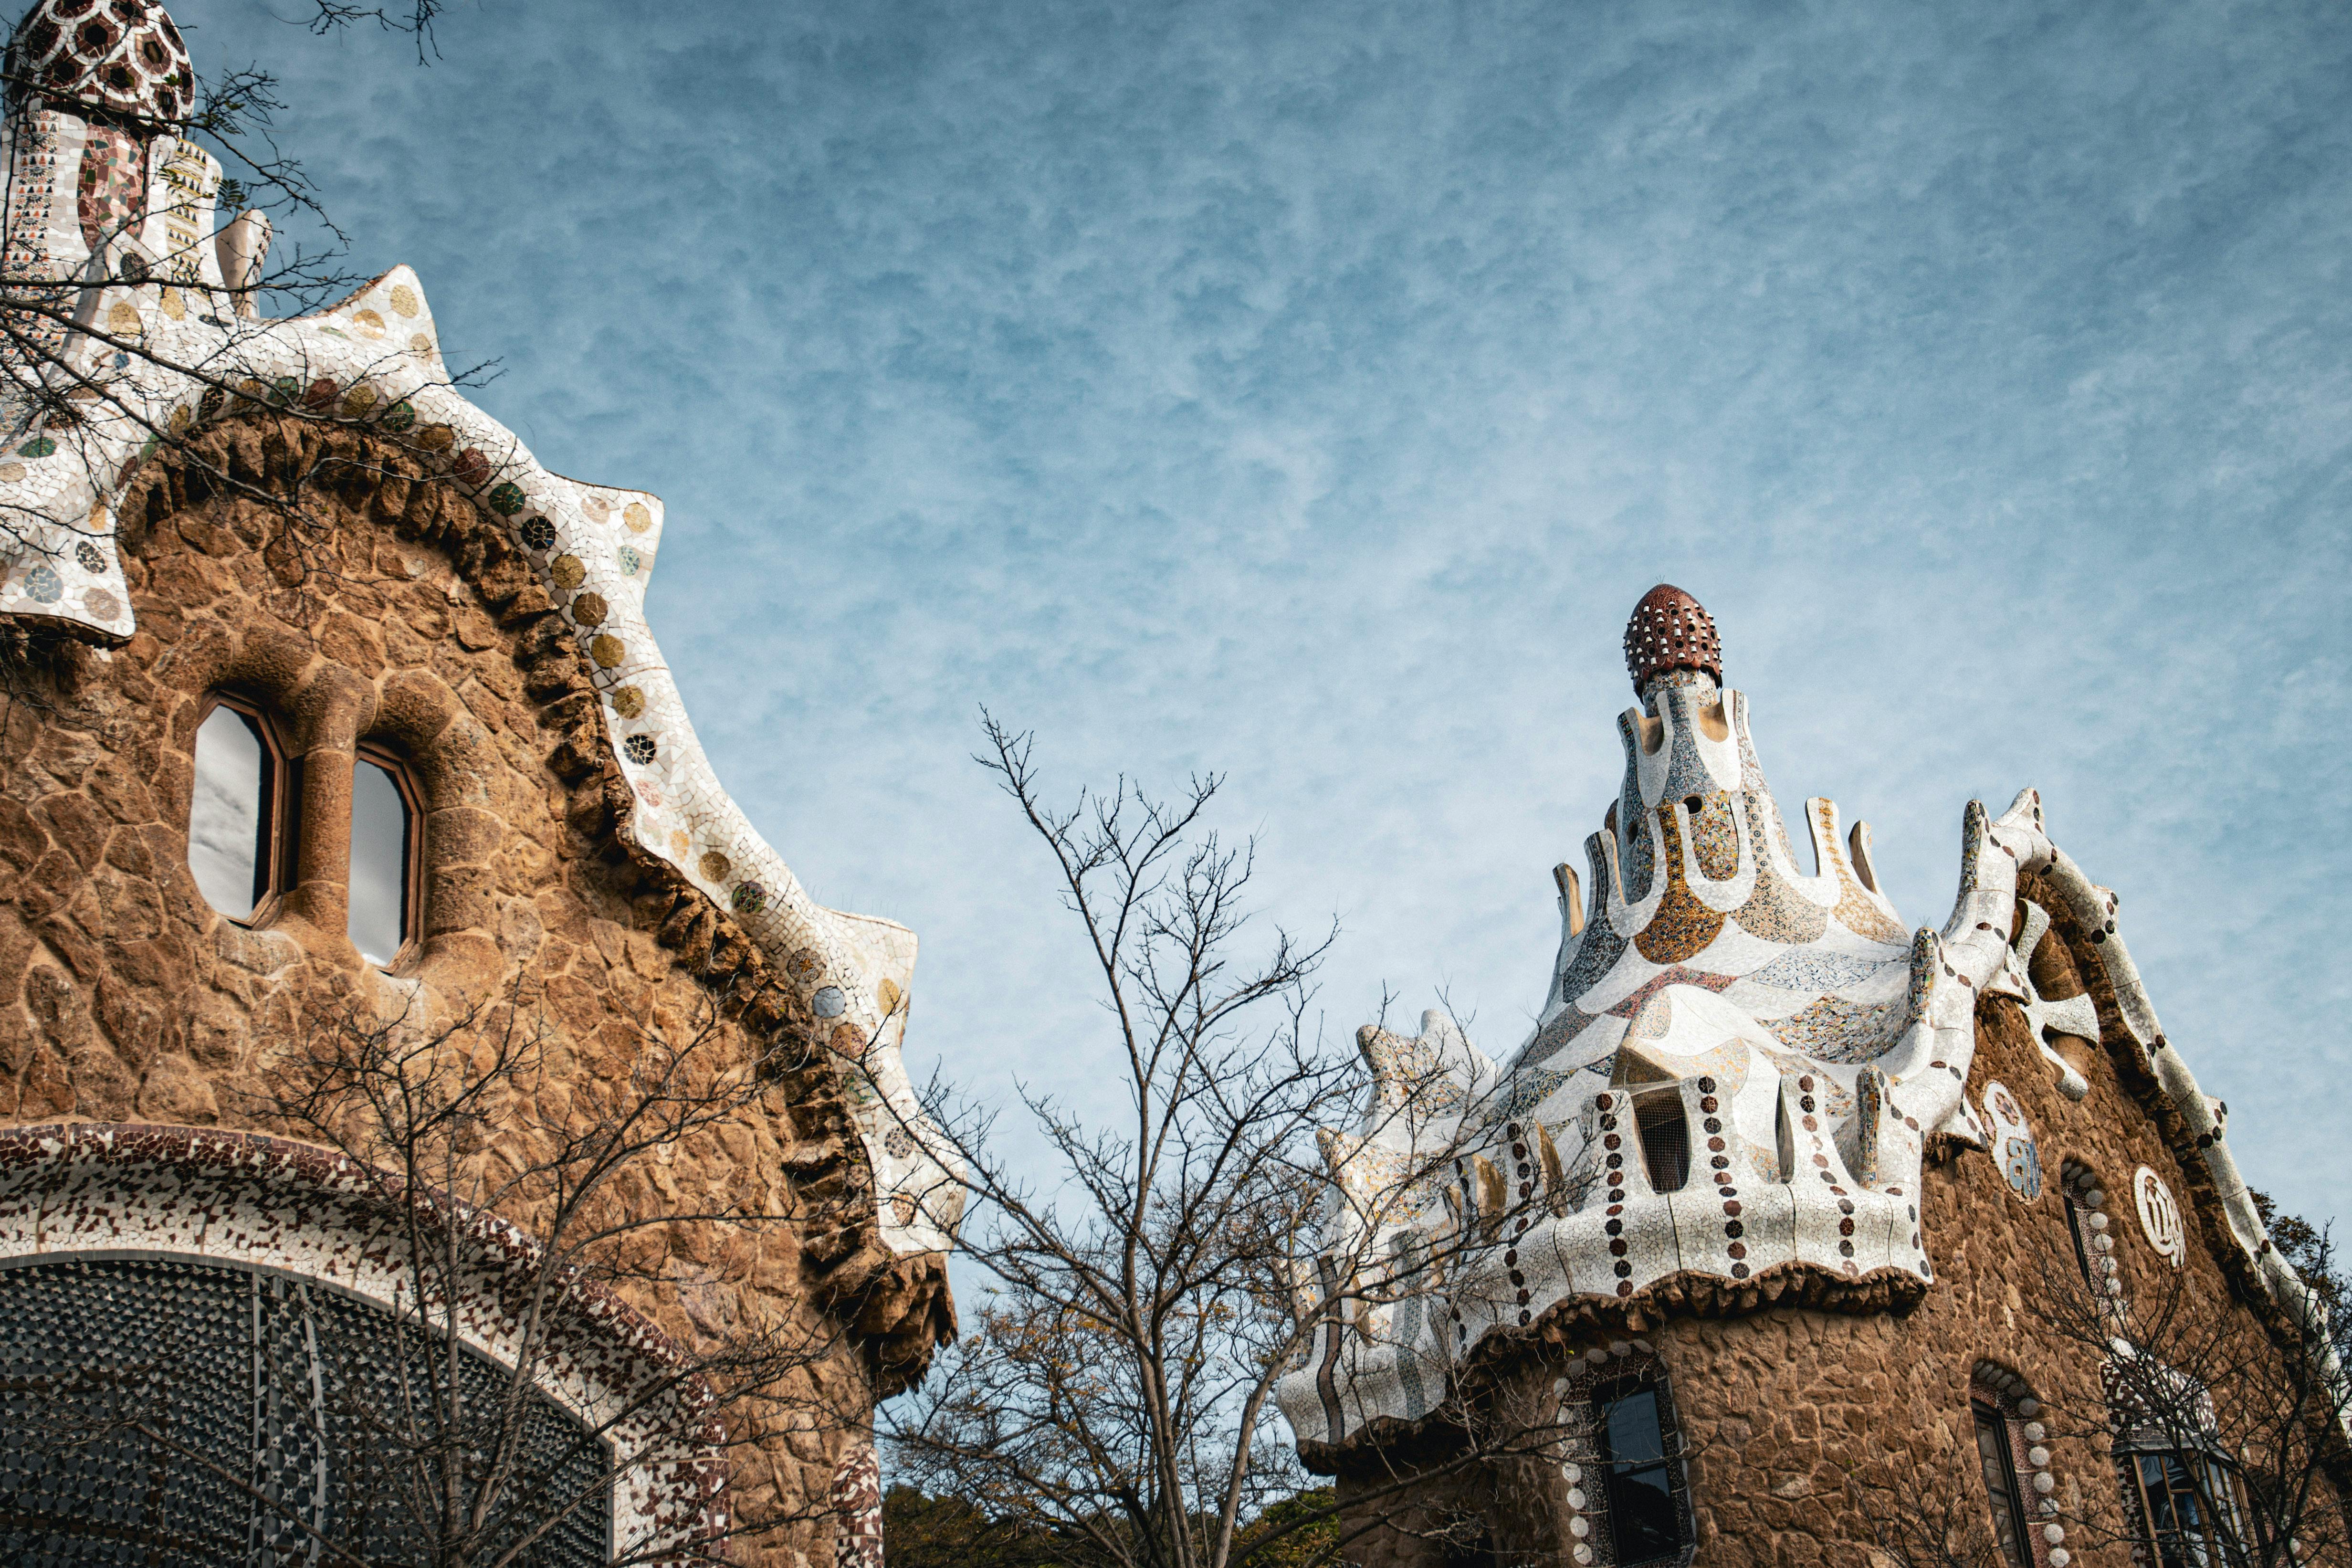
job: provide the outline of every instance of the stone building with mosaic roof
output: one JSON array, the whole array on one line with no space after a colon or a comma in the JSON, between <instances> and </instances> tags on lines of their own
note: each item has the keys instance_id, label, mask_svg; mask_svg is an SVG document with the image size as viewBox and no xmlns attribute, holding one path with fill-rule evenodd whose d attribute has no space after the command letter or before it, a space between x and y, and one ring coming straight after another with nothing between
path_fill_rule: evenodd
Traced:
<instances>
[{"instance_id":1,"label":"stone building with mosaic roof","mask_svg":"<svg viewBox=\"0 0 2352 1568\"><path fill-rule=\"evenodd\" d=\"M1564 936L1532 1035L1498 1064L1433 1012L1412 1040L1368 1027L1360 1037L1378 1083L1360 1126L1326 1135L1336 1178L1318 1296L1328 1324L1278 1389L1308 1467L1334 1477L1367 1564L1981 1562L2014 1568L2226 1563L2230 1485L2180 1493L2219 1436L2152 1433L2118 1414L2119 1315L2134 1301L2177 1303L2182 1321L2253 1332L2264 1356L2300 1357L2314 1298L2270 1240L2223 1136L2223 1115L2163 1033L2120 931L2117 902L2056 845L2031 789L1996 817L1973 802L1963 817L1958 900L1940 928L1908 931L1874 874L1869 829L1815 798L1788 825L1766 780L1745 694L1725 687L1717 628L1687 594L1661 584L1634 609L1624 647L1639 704L1618 717L1624 781L1577 871L1558 868ZM1985 1555L1900 1552L1887 1515L1953 1497ZM2323 1352L2317 1371L2327 1484L2343 1485L2341 1372ZM2068 1301L2086 1302L2096 1354L2057 1328Z\"/></svg>"},{"instance_id":2,"label":"stone building with mosaic roof","mask_svg":"<svg viewBox=\"0 0 2352 1568\"><path fill-rule=\"evenodd\" d=\"M871 1404L917 1377L952 1322L943 1262L961 1194L930 1152L899 1059L916 942L902 926L819 906L713 776L644 615L665 521L658 497L556 475L452 385L423 284L396 267L331 306L275 321L255 309L268 222L215 213L222 168L188 132L189 59L171 18L144 0L41 0L19 27L8 78L5 278L22 305L9 323L0 483L0 626L10 669L0 761L0 1353L12 1394L0 1456L9 1560L226 1562L221 1542L335 1529L352 1494L328 1444L333 1347L380 1345L404 1318L404 1247L446 1248L465 1351L490 1375L536 1331L547 1420L593 1433L586 1501L531 1562L600 1562L718 1535L749 1514L799 1521L734 1551L736 1561L878 1560ZM823 1215L752 1228L702 1216L637 1233L625 1268L570 1276L557 1304L534 1307L535 1210L440 1203L427 1240L375 1173L285 1131L278 1075L325 1013L421 1025L496 1001L530 1011L550 1071L534 1114L631 1082L651 1041L702 1026L721 1081L749 1083L741 1114L656 1150L646 1173L616 1186L628 1217ZM46 1446L125 1356L166 1341L197 1345L221 1386L219 1471L189 1453ZM698 1444L694 1349L751 1321L781 1323L814 1348L792 1374L803 1413ZM628 1456L599 1483L594 1454Z\"/></svg>"}]
</instances>

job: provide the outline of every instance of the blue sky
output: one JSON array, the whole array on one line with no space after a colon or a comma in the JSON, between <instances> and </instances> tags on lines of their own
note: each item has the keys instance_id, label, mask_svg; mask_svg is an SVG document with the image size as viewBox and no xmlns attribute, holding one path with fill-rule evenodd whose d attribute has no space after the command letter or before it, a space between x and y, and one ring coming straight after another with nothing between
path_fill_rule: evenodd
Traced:
<instances>
[{"instance_id":1,"label":"blue sky","mask_svg":"<svg viewBox=\"0 0 2352 1568\"><path fill-rule=\"evenodd\" d=\"M1444 987L1490 1052L1516 1047L1538 1003L1559 934L1549 871L1596 827L1619 775L1620 629L1642 591L1673 580L1713 610L1783 808L1822 793L1874 824L1884 880L1910 923L1941 925L1953 896L1962 804L2042 788L2053 837L2122 899L2122 921L2171 1038L2221 1098L2250 1178L2315 1220L2340 1213L2352 1172L2344 962L2333 933L2352 915L2346 598L2352 399L2352 12L2337 5L1764 5L483 4L453 11L428 70L398 37L306 36L298 1L181 0L200 68L259 58L286 80L281 138L310 164L363 268L417 267L452 356L503 363L482 401L560 472L660 492L670 510L649 612L722 779L822 901L902 919L922 938L909 1058L994 1092L1017 1074L1084 1090L1104 1037L1043 859L972 763L978 704L1028 727L1062 783L1226 771L1225 826L1259 834L1269 912L1344 929L1321 998L1335 1034L1369 1018L1386 984L1414 1014Z\"/></svg>"}]
</instances>

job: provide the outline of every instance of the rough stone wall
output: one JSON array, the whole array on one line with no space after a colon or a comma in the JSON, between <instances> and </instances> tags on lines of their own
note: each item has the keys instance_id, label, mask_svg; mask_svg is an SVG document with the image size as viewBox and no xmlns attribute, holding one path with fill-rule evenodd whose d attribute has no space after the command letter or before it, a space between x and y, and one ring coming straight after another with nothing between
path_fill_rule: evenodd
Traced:
<instances>
[{"instance_id":1,"label":"rough stone wall","mask_svg":"<svg viewBox=\"0 0 2352 1568\"><path fill-rule=\"evenodd\" d=\"M724 1053L748 1061L758 1039L794 1039L805 1026L740 929L660 865L628 855L611 829L630 799L605 752L593 689L520 559L453 488L424 481L408 459L316 425L267 419L223 424L199 438L245 484L301 498L316 526L290 530L279 507L211 489L198 467L152 461L124 494L121 534L140 631L121 648L17 647L0 749L0 1122L136 1121L268 1131L257 1096L270 1068L320 1004L435 1013L505 994L519 979L538 997L562 1072L607 1080L626 1072L646 1026L679 1037L719 1005ZM630 1194L646 1207L693 1209L705 1195L843 1215L813 1230L776 1226L752 1235L685 1223L655 1232L662 1284L622 1290L631 1304L688 1345L760 1303L849 1329L840 1351L806 1369L807 1394L858 1409L914 1376L950 1322L940 1259L893 1260L874 1231L866 1163L822 1049L767 1086L760 1113L675 1152ZM194 735L207 692L236 689L274 711L301 763L300 847L289 891L248 931L209 908L186 866ZM354 745L384 742L404 755L425 796L422 941L389 980L362 961L345 935L345 868ZM852 1431L772 1433L735 1479L739 1513L802 1500L821 1510ZM746 1555L752 1561L825 1562L832 1525L822 1520Z\"/></svg>"},{"instance_id":2,"label":"rough stone wall","mask_svg":"<svg viewBox=\"0 0 2352 1568\"><path fill-rule=\"evenodd\" d=\"M1923 1217L1937 1279L1918 1301L1801 1303L1803 1282L1767 1280L1754 1306L1713 1297L1620 1321L1542 1324L1489 1368L1495 1399L1537 1407L1581 1352L1631 1342L1654 1352L1669 1372L1686 1454L1696 1563L1714 1568L1886 1564L1878 1536L1897 1516L1882 1501L1877 1525L1857 1502L1853 1483L1917 1503L1915 1519L1948 1504L1971 1521L1988 1509L1973 1437L1969 1380L1981 1361L2018 1373L2046 1408L2052 1474L2075 1564L2126 1568L2116 1473L2101 1429L2106 1415L2095 1358L2053 1333L2033 1302L2052 1269L2070 1277L2075 1266L2059 1173L2068 1158L2088 1166L2103 1184L2125 1290L2151 1301L2170 1288L2171 1268L2147 1242L2129 1195L2132 1172L2145 1163L2172 1188L2190 1227L2186 1298L2199 1312L2236 1315L2256 1327L2245 1293L2261 1291L2218 1219L2190 1145L2130 1051L2067 1041L2060 1048L2091 1084L2084 1101L2065 1100L2016 1002L1994 996L1981 1005L1968 1098L1980 1106L1986 1085L1999 1080L2021 1101L2039 1145L2044 1191L2030 1205L2013 1193L1990 1154L1956 1146L1927 1167ZM1349 1556L1368 1568L1444 1568L1449 1547L1429 1527L1449 1514L1483 1510L1493 1520L1494 1563L1558 1562L1566 1539L1568 1484L1557 1467L1512 1459L1445 1477L1411 1493L1407 1515L1372 1531ZM2034 957L2036 989L2051 1000L2090 992L2106 1040L2128 1040L2090 943L2063 920ZM1357 1523L1373 1522L1383 1506L1370 1496L1394 1474L1444 1450L1446 1438L1430 1432L1381 1452L1336 1455L1339 1492ZM2021 891L2055 915L2063 905L2030 878Z\"/></svg>"}]
</instances>

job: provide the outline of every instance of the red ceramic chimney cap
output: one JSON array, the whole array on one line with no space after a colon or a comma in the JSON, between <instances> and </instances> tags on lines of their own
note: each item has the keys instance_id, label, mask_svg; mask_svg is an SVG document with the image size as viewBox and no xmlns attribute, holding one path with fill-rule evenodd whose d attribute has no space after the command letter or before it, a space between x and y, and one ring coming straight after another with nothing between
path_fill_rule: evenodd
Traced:
<instances>
[{"instance_id":1,"label":"red ceramic chimney cap","mask_svg":"<svg viewBox=\"0 0 2352 1568\"><path fill-rule=\"evenodd\" d=\"M1661 584L1650 590L1635 606L1625 631L1624 650L1628 669L1638 695L1643 693L1654 678L1672 669L1705 670L1719 683L1722 678L1719 636L1711 616L1692 596L1675 585Z\"/></svg>"}]
</instances>

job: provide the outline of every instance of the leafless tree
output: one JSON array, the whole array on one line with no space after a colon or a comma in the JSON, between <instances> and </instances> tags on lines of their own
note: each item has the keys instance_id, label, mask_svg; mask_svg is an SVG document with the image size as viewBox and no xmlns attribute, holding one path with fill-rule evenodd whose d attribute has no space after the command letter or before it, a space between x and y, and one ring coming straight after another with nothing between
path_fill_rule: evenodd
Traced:
<instances>
[{"instance_id":1,"label":"leafless tree","mask_svg":"<svg viewBox=\"0 0 2352 1568\"><path fill-rule=\"evenodd\" d=\"M2029 1529L2058 1528L2072 1556L2099 1563L2111 1552L2168 1568L2293 1568L2352 1562L2346 1504L2352 1480L2347 1419L2352 1419L2352 1314L2345 1310L2347 1280L2328 1235L2287 1215L2273 1218L2273 1236L2307 1288L2299 1300L2275 1300L2247 1270L2223 1295L2200 1270L2152 1267L2131 1289L2122 1271L2105 1267L2105 1227L2088 1205L2074 1212L2085 1247L2061 1247L2042 1256L2024 1313L2032 1336L2100 1370L2103 1401L2093 1410L2041 1407L2035 1414L2048 1442L2074 1438L2114 1462L2112 1506L2074 1508L2028 1494ZM1886 1555L1902 1568L2010 1568L2013 1561L1994 1539L1986 1486L1969 1449L1969 1471L1942 1489L1857 1489Z\"/></svg>"},{"instance_id":2,"label":"leafless tree","mask_svg":"<svg viewBox=\"0 0 2352 1568\"><path fill-rule=\"evenodd\" d=\"M1311 1493L1271 1398L1277 1382L1335 1337L1377 1344L1398 1301L1442 1279L1459 1252L1490 1238L1508 1212L1498 1182L1480 1210L1468 1153L1445 1129L1462 1121L1464 1088L1436 1068L1375 1096L1356 1054L1327 1044L1313 1020L1314 977L1333 940L1273 930L1251 951L1252 845L1226 843L1207 822L1221 780L1198 776L1171 802L1126 782L1057 810L1045 804L1027 738L990 719L984 764L1051 856L1066 907L1076 917L1106 1022L1098 1044L1072 1043L1073 1060L1120 1085L1125 1105L1098 1124L1064 1099L1024 1086L1019 1094L1052 1172L1036 1182L994 1136L995 1116L936 1085L928 1098L937 1133L969 1173L962 1255L989 1282L966 1333L919 1391L886 1408L884 1431L901 1480L965 1502L1062 1560L1115 1568L1225 1568L1249 1561L1307 1568L1334 1560L1431 1477L1517 1453L1543 1453L1560 1436L1540 1415L1457 1398L1440 1417L1459 1436L1442 1458L1349 1499L1344 1523L1329 1491ZM1377 1181L1349 1185L1330 1180L1332 1161L1384 1124L1409 1136ZM1387 1245L1407 1208L1444 1215L1411 1249ZM1437 1519L1414 1527L1443 1534L1459 1522Z\"/></svg>"},{"instance_id":3,"label":"leafless tree","mask_svg":"<svg viewBox=\"0 0 2352 1568\"><path fill-rule=\"evenodd\" d=\"M675 1026L644 1023L619 1077L591 1073L520 987L446 1018L372 1017L350 1003L322 1008L251 1106L256 1121L347 1158L345 1177L382 1215L401 1310L371 1317L374 1338L342 1331L304 1305L307 1352L262 1375L270 1399L324 1410L299 1436L292 1468L332 1481L333 1507L286 1482L279 1465L218 1440L212 1382L170 1342L108 1373L109 1385L58 1389L55 1449L141 1441L245 1500L276 1561L467 1568L572 1560L555 1550L588 1533L601 1547L605 1499L647 1467L693 1466L705 1489L729 1479L730 1511L702 1526L614 1539L612 1563L725 1562L730 1549L827 1518L827 1501L765 1489L757 1446L784 1430L816 1436L860 1428L866 1405L856 1353L835 1318L772 1302L749 1275L761 1239L783 1227L826 1228L845 1223L859 1200L778 1199L667 1179L673 1152L708 1145L766 1114L780 1063L747 1053L721 997ZM596 1319L616 1335L606 1303L679 1288L665 1234L684 1226L705 1235L693 1289L711 1310L692 1314L668 1347L622 1358L601 1406L564 1415L547 1393L582 1353L582 1323ZM498 1363L467 1347L487 1302L507 1326ZM494 1215L509 1266L486 1277L480 1220Z\"/></svg>"}]
</instances>

